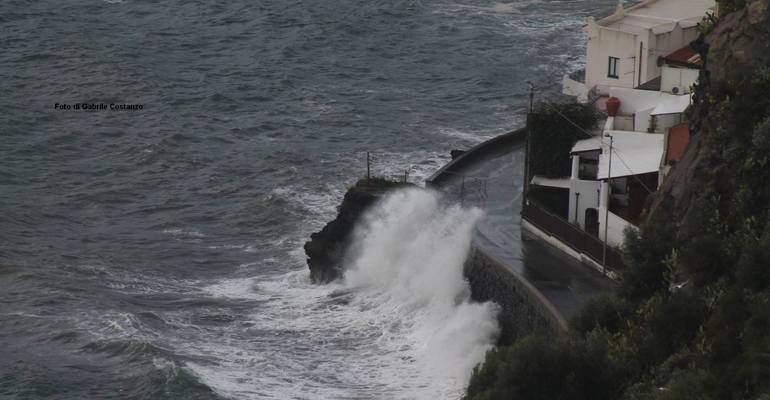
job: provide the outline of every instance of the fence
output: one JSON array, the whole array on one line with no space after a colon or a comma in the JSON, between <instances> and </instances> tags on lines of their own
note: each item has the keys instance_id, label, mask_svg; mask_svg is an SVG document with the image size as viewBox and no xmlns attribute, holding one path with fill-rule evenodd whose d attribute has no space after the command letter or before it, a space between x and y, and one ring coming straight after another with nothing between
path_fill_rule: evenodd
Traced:
<instances>
[{"instance_id":1,"label":"fence","mask_svg":"<svg viewBox=\"0 0 770 400\"><path fill-rule=\"evenodd\" d=\"M604 243L598 238L586 232L558 216L548 211L530 200L523 205L522 212L522 217L545 232L555 237L573 249L579 252L587 255L596 262L601 265L604 257ZM612 270L618 271L625 268L620 252L612 247L607 247L606 252L606 267Z\"/></svg>"},{"instance_id":2,"label":"fence","mask_svg":"<svg viewBox=\"0 0 770 400\"><path fill-rule=\"evenodd\" d=\"M461 173L448 171L444 171L443 182L439 185L433 184L429 186L442 192L445 198L459 203L463 206L475 206L480 208L484 208L488 199L490 178L471 176Z\"/></svg>"},{"instance_id":3,"label":"fence","mask_svg":"<svg viewBox=\"0 0 770 400\"><path fill-rule=\"evenodd\" d=\"M470 176L463 173L444 171L443 174L444 181L439 185L429 180L426 181L426 186L441 191L447 199L458 202L464 206L474 206L482 208L486 206L486 202L488 195L488 186L489 178ZM375 168L375 166L385 164L378 155L370 152L366 152L366 172L365 179L370 180L384 179L395 182L404 183L409 183L414 167L410 166L398 173L392 170L383 172L383 168Z\"/></svg>"},{"instance_id":4,"label":"fence","mask_svg":"<svg viewBox=\"0 0 770 400\"><path fill-rule=\"evenodd\" d=\"M372 166L378 162L379 160L377 156L368 151L366 153L366 173L365 177L367 180L374 179L383 179L396 182L405 183L409 183L410 173L413 169L412 165L398 173L388 172L377 172L372 170Z\"/></svg>"}]
</instances>

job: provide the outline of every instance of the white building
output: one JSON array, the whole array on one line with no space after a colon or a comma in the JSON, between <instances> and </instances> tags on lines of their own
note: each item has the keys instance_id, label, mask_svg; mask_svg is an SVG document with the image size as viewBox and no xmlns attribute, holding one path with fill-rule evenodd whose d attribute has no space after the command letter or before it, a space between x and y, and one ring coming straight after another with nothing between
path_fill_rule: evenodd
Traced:
<instances>
[{"instance_id":1,"label":"white building","mask_svg":"<svg viewBox=\"0 0 770 400\"><path fill-rule=\"evenodd\" d=\"M624 243L626 229L635 229L649 205L650 195L655 192L672 165L681 159L689 142L690 130L683 114L691 102L691 93L703 64L698 54L690 45L698 36L697 25L715 6L715 0L645 0L625 9L621 0L614 14L597 21L589 17L585 30L588 35L586 69L563 78L564 94L577 96L579 101L594 101L594 106L604 111L608 100L619 101L619 109L607 118L601 134L576 142L571 151L572 166L570 176L558 178L531 177L530 184L540 189L533 194L528 194L526 202L532 220L523 219L523 227L581 260L588 260L595 265L608 262L606 246L619 247ZM597 243L604 247L598 255Z\"/></svg>"},{"instance_id":2,"label":"white building","mask_svg":"<svg viewBox=\"0 0 770 400\"><path fill-rule=\"evenodd\" d=\"M636 88L652 83L661 78L664 71L664 58L688 45L698 37L697 26L709 12L714 12L715 0L645 0L625 9L621 0L614 14L597 21L590 16L584 29L588 36L586 66L582 79L566 76L563 81L565 94L577 96L583 101L587 99L589 91L594 90L599 96L608 96L610 87ZM681 87L688 82L692 83L693 73L685 73L678 84L673 81L665 81L666 85L657 84L666 88ZM674 71L666 75L674 80Z\"/></svg>"},{"instance_id":3,"label":"white building","mask_svg":"<svg viewBox=\"0 0 770 400\"><path fill-rule=\"evenodd\" d=\"M609 95L620 99L620 111L615 117L608 117L601 135L578 141L571 149L572 167L570 176L557 179L534 176L530 183L538 186L561 189L564 194L563 204L568 204L567 221L602 240L610 245L617 247L623 244L625 229L634 229L645 210L648 197L656 190L669 168L670 161L678 159L690 135L683 115L691 100L691 95L676 95L665 92L614 87L609 89Z\"/></svg>"}]
</instances>

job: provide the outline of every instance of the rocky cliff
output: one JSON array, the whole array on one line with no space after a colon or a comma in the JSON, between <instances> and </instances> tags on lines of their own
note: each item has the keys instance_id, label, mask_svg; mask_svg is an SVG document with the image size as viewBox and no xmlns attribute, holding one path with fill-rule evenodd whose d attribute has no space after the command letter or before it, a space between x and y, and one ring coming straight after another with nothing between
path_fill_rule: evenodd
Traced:
<instances>
[{"instance_id":1,"label":"rocky cliff","mask_svg":"<svg viewBox=\"0 0 770 400\"><path fill-rule=\"evenodd\" d=\"M699 178L701 170L706 170L724 160L719 147L726 143L718 137L720 133L737 132L737 139L747 140L746 133L754 131L753 124L766 114L767 93L762 81L769 79L770 53L770 3L765 0L753 0L742 10L728 14L710 28L710 32L697 40L694 45L705 61L706 66L701 75L698 89L695 94L694 106L689 113L694 135L685 155L666 180L658 192L652 209L662 213L674 208L683 213L680 236L684 238L692 236L697 230L694 221L699 220L697 207L691 207L701 189L692 183Z\"/></svg>"},{"instance_id":2,"label":"rocky cliff","mask_svg":"<svg viewBox=\"0 0 770 400\"><path fill-rule=\"evenodd\" d=\"M407 183L396 182L378 178L362 179L347 191L341 204L338 208L338 216L320 231L312 234L310 240L304 244L305 251L312 281L316 283L327 283L338 278L342 275L345 252L353 238L354 228L361 215L387 193L398 188L413 187L414 185Z\"/></svg>"},{"instance_id":3,"label":"rocky cliff","mask_svg":"<svg viewBox=\"0 0 770 400\"><path fill-rule=\"evenodd\" d=\"M745 1L745 7L722 17L696 44L705 63L688 117L691 122L692 140L683 158L667 178L656 195L648 225L656 225L659 231L668 231L678 257L675 271L682 279L703 284L731 272L729 267L742 252L746 237L760 235L767 224L770 203L770 119L770 4L767 0ZM695 264L705 262L699 255L703 250L720 248L712 244L728 242L735 237L730 251L705 263L712 264L709 271Z\"/></svg>"}]
</instances>

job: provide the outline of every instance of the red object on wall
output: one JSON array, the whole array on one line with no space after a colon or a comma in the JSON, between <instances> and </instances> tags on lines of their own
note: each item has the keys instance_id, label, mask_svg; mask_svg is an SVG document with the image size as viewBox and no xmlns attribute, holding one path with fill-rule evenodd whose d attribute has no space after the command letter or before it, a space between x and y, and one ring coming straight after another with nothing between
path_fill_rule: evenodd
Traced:
<instances>
[{"instance_id":1,"label":"red object on wall","mask_svg":"<svg viewBox=\"0 0 770 400\"><path fill-rule=\"evenodd\" d=\"M618 98L614 97L610 97L606 102L606 109L609 116L613 117L617 116L619 111L621 102Z\"/></svg>"},{"instance_id":2,"label":"red object on wall","mask_svg":"<svg viewBox=\"0 0 770 400\"><path fill-rule=\"evenodd\" d=\"M667 147L666 159L667 163L676 162L681 159L689 143L690 136L688 123L682 123L671 128L669 133Z\"/></svg>"}]
</instances>

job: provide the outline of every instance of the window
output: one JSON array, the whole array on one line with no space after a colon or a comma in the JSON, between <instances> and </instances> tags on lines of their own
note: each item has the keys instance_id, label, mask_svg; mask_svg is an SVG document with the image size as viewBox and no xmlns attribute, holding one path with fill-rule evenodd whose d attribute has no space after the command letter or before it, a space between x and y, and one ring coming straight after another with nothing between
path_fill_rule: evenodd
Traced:
<instances>
[{"instance_id":1,"label":"window","mask_svg":"<svg viewBox=\"0 0 770 400\"><path fill-rule=\"evenodd\" d=\"M619 58L613 57L609 57L608 70L608 77L618 79L619 77L618 71L619 67Z\"/></svg>"}]
</instances>

